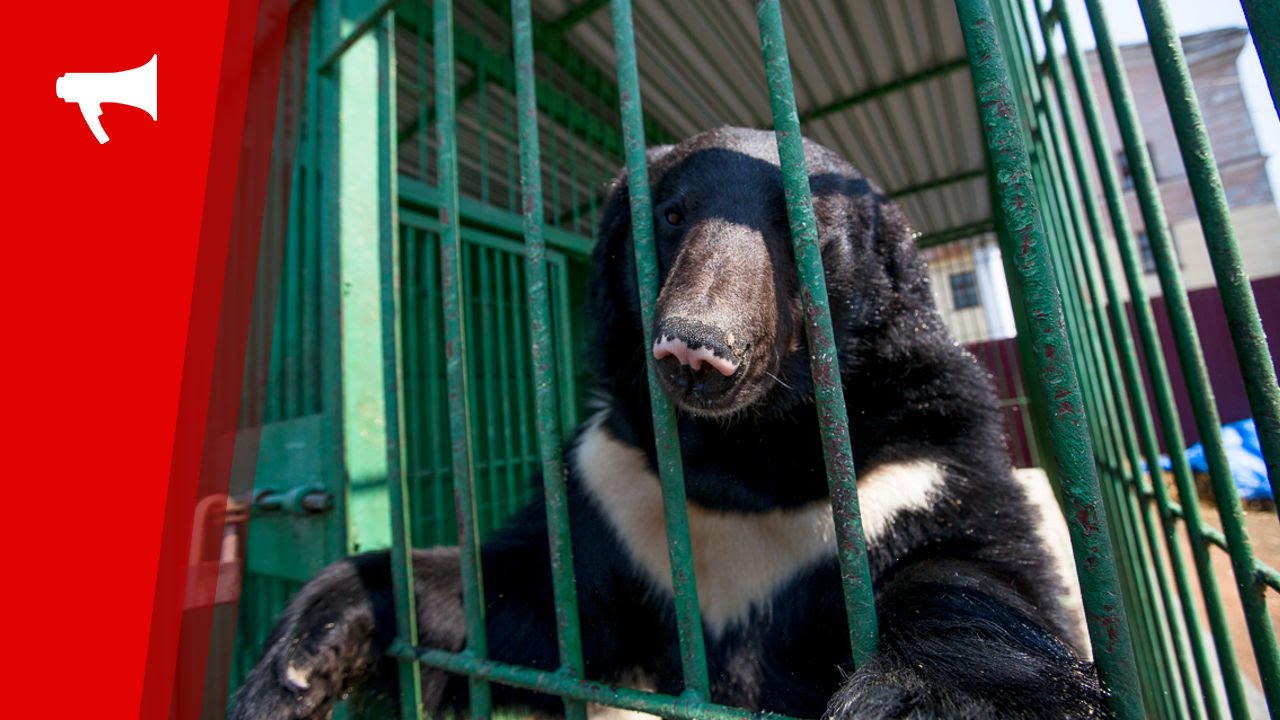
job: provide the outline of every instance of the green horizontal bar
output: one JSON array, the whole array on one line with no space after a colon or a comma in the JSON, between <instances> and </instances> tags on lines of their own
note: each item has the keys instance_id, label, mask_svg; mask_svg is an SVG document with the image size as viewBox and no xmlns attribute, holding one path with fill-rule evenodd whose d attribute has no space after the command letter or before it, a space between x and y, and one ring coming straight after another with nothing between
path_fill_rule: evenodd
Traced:
<instances>
[{"instance_id":1,"label":"green horizontal bar","mask_svg":"<svg viewBox=\"0 0 1280 720\"><path fill-rule=\"evenodd\" d=\"M459 203L459 211L464 224L483 226L517 238L524 233L522 216L464 196ZM437 188L412 178L401 175L398 182L401 201L428 210L434 210L439 206L440 194ZM582 259L589 258L595 240L552 227L546 227L544 233L548 246Z\"/></svg>"},{"instance_id":2,"label":"green horizontal bar","mask_svg":"<svg viewBox=\"0 0 1280 720\"><path fill-rule=\"evenodd\" d=\"M415 648L398 641L388 651L388 656L414 658L423 664L445 671L532 691L558 695L566 698L683 720L795 720L788 716L761 712L754 712L735 707L696 701L686 696L674 696L623 688L616 688L596 681L572 679L558 672L518 666L430 648Z\"/></svg>"},{"instance_id":3,"label":"green horizontal bar","mask_svg":"<svg viewBox=\"0 0 1280 720\"><path fill-rule=\"evenodd\" d=\"M562 35L567 32L575 25L587 19L607 4L609 0L586 0L580 4L572 8L545 25L546 32L556 36Z\"/></svg>"},{"instance_id":4,"label":"green horizontal bar","mask_svg":"<svg viewBox=\"0 0 1280 720\"><path fill-rule=\"evenodd\" d=\"M888 191L888 195L896 199L954 184L985 177L989 171L985 168L979 168L906 186L901 188Z\"/></svg>"},{"instance_id":5,"label":"green horizontal bar","mask_svg":"<svg viewBox=\"0 0 1280 720\"><path fill-rule=\"evenodd\" d=\"M341 38L335 46L322 54L323 59L318 66L318 72L328 74L345 53L362 37L376 26L391 9L397 4L398 0L383 0L364 17L357 21L353 29L345 36Z\"/></svg>"},{"instance_id":6,"label":"green horizontal bar","mask_svg":"<svg viewBox=\"0 0 1280 720\"><path fill-rule=\"evenodd\" d=\"M922 249L933 247L995 231L995 224L992 218L936 232L920 235L915 240L916 247Z\"/></svg>"},{"instance_id":7,"label":"green horizontal bar","mask_svg":"<svg viewBox=\"0 0 1280 720\"><path fill-rule=\"evenodd\" d=\"M802 123L807 123L863 103L913 86L960 69L968 67L968 58L958 57L941 63L911 75L905 76L888 83L868 89L847 97L801 113L798 120Z\"/></svg>"},{"instance_id":8,"label":"green horizontal bar","mask_svg":"<svg viewBox=\"0 0 1280 720\"><path fill-rule=\"evenodd\" d=\"M1254 573L1258 582L1280 592L1280 572L1263 561L1254 557ZM1185 521L1182 508L1179 503L1171 501L1166 505L1162 504L1158 496L1152 491L1143 489L1142 494L1143 499L1153 503L1167 511L1174 518ZM1200 531L1201 536L1210 544L1227 552L1228 546L1226 537L1219 531L1211 527L1203 527Z\"/></svg>"}]
</instances>

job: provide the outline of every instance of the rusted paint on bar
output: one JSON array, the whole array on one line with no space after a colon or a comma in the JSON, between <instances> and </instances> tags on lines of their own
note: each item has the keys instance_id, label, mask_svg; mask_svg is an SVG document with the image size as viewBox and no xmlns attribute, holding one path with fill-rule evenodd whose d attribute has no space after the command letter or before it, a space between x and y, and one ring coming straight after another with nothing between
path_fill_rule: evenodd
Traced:
<instances>
[{"instance_id":1,"label":"rusted paint on bar","mask_svg":"<svg viewBox=\"0 0 1280 720\"><path fill-rule=\"evenodd\" d=\"M1111 544L1074 363L1064 325L1061 300L1056 286L1016 105L1010 91L1008 73L999 46L990 6L985 0L955 0L971 63L981 118L997 183L1006 232L1001 234L1005 251L1013 254L1032 327L1033 366L1049 405L1049 429L1059 465L1061 482L1095 658L1100 675L1112 692L1112 707L1118 719L1145 718Z\"/></svg>"},{"instance_id":2,"label":"rusted paint on bar","mask_svg":"<svg viewBox=\"0 0 1280 720\"><path fill-rule=\"evenodd\" d=\"M777 0L758 0L756 5L791 234L798 272L825 460L835 519L839 558L854 665L864 664L875 650L878 634L874 595L859 510L845 399L831 318L799 120L796 106L780 8Z\"/></svg>"},{"instance_id":3,"label":"rusted paint on bar","mask_svg":"<svg viewBox=\"0 0 1280 720\"><path fill-rule=\"evenodd\" d=\"M659 287L657 255L652 222L652 211L634 33L630 0L612 0L611 7L626 161L635 258L644 335L643 351L645 356L664 509L669 554L672 570L678 637L686 693L696 698L708 698L709 686L701 616L698 604L689 530L682 463L674 409L658 383L654 358L648 350L653 344L653 322Z\"/></svg>"},{"instance_id":4,"label":"rusted paint on bar","mask_svg":"<svg viewBox=\"0 0 1280 720\"><path fill-rule=\"evenodd\" d=\"M546 250L543 235L543 200L530 0L512 0L512 25L517 94L522 200L523 207L534 391L553 580L558 643L561 667L571 678L582 678L584 667L569 521L556 376L556 361L552 335L547 279ZM586 720L585 706L581 701L565 698L566 716L572 720Z\"/></svg>"},{"instance_id":5,"label":"rusted paint on bar","mask_svg":"<svg viewBox=\"0 0 1280 720\"><path fill-rule=\"evenodd\" d=\"M453 0L437 0L433 6L436 80L436 95L439 162L441 265L445 326L445 341L450 427L464 612L467 632L467 651L472 657L483 658L487 656L487 636L484 615L483 586L474 489L472 439L469 432L471 414L466 341L466 326L462 268L460 262L463 252L459 208L455 69L453 47ZM473 677L470 683L471 715L477 718L488 718L491 712L491 695L488 683Z\"/></svg>"}]
</instances>

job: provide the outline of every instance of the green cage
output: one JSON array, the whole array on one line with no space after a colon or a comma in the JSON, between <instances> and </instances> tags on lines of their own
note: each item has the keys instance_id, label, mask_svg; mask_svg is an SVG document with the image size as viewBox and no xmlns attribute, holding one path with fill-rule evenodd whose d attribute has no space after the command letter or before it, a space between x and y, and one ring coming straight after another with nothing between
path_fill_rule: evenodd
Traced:
<instances>
[{"instance_id":1,"label":"green cage","mask_svg":"<svg viewBox=\"0 0 1280 720\"><path fill-rule=\"evenodd\" d=\"M594 229L607 184L624 164L638 189L644 148L722 124L777 128L802 279L816 307L825 305L821 265L804 230L809 187L798 157L800 132L842 152L888 189L915 221L947 320L996 378L1016 465L1046 470L1068 522L1095 656L1118 718L1280 717L1280 654L1274 632L1280 574L1256 556L1221 438L1220 367L1207 365L1202 324L1191 301L1121 50L1112 39L1101 0L1085 0L1097 50L1087 55L1063 0L694 3L587 0L322 0L316 4L305 81L281 92L304 96L282 264L260 270L280 277L265 395L248 399L258 452L229 685L233 693L290 594L323 566L351 552L391 546L396 577L405 717L415 716L418 662L469 675L475 715L488 716L486 684L499 681L559 694L574 718L588 701L675 717L735 717L745 712L709 703L696 598L675 585L687 693L677 699L583 681L570 577L556 576L563 669L553 675L486 661L482 642L459 656L415 647L406 548L460 542L469 628L482 627L473 547L528 499L525 479L538 468L557 478L560 442L585 415L592 383L574 360L583 354L585 285ZM1226 322L1222 327L1239 363L1229 369L1257 429L1271 481L1280 469L1280 388L1207 125L1164 0L1137 0ZM823 428L839 531L852 541L841 557L855 661L874 648L876 634L846 426ZM1274 99L1280 70L1280 2L1242 0ZM1182 452L1191 434L1204 444L1212 519L1202 511L1195 477ZM568 551L562 485L547 481L554 554ZM656 297L656 271L637 227L643 300ZM683 500L678 454L661 457L664 493ZM669 536L687 538L682 501L668 506ZM832 342L825 309L808 331L815 348ZM991 292L1010 298L1006 313L971 312ZM839 386L818 388L818 402L844 415ZM659 445L673 420L660 395L654 402ZM1163 452L1173 460L1168 474L1152 473Z\"/></svg>"}]
</instances>

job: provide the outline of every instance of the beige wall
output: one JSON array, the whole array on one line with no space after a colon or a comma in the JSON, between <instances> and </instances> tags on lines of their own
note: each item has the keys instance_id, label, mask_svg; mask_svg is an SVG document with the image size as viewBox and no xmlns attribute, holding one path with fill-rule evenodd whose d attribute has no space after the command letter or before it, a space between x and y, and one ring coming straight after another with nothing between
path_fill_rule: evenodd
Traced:
<instances>
[{"instance_id":1,"label":"beige wall","mask_svg":"<svg viewBox=\"0 0 1280 720\"><path fill-rule=\"evenodd\" d=\"M1280 212L1273 203L1233 209L1230 215L1246 270L1251 280L1280 275ZM1180 262L1183 282L1188 291L1217 285L1199 221L1193 217L1172 225L1173 236ZM1151 296L1163 295L1156 273L1145 274L1145 290ZM1109 255L1117 272L1121 271L1119 252L1113 239L1108 238ZM1121 275L1119 287L1123 300L1129 299L1127 284Z\"/></svg>"}]
</instances>

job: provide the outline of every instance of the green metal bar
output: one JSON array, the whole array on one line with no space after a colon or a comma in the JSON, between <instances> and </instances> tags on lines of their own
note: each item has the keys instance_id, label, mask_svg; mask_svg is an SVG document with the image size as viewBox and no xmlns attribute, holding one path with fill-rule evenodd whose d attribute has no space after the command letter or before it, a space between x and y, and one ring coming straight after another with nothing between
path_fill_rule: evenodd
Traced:
<instances>
[{"instance_id":1,"label":"green metal bar","mask_svg":"<svg viewBox=\"0 0 1280 720\"><path fill-rule=\"evenodd\" d=\"M1097 670L1112 693L1111 704L1117 718L1145 718L1134 665L1134 655L1122 604L1116 566L1097 478L1074 363L1063 325L1062 304L1053 280L1052 269L1019 124L1019 115L1009 91L1009 76L998 43L990 5L984 0L955 0L973 72L982 123L1001 196L1001 203L1009 231L1005 238L1005 252L1015 255L1025 303L1033 319L1033 363L1043 392L1052 400L1049 427L1057 460Z\"/></svg>"},{"instance_id":2,"label":"green metal bar","mask_svg":"<svg viewBox=\"0 0 1280 720\"><path fill-rule=\"evenodd\" d=\"M897 199L955 184L984 178L988 175L985 167L972 170L964 171L891 190L886 193L890 196Z\"/></svg>"},{"instance_id":3,"label":"green metal bar","mask_svg":"<svg viewBox=\"0 0 1280 720\"><path fill-rule=\"evenodd\" d=\"M497 380L502 431L502 454L504 471L503 496L510 498L519 498L522 468L517 468L513 420L515 416L513 404L518 401L514 396L512 375L522 375L522 367L511 364L514 355L509 343L512 332L507 323L513 313L509 312L514 300L508 297L506 275L507 256L502 253L494 256L493 274L493 284L496 327L496 356L502 360Z\"/></svg>"},{"instance_id":4,"label":"green metal bar","mask_svg":"<svg viewBox=\"0 0 1280 720\"><path fill-rule=\"evenodd\" d=\"M997 225L992 218L936 232L919 235L915 239L915 243L918 248L923 249L944 245L954 241L960 240L995 231Z\"/></svg>"},{"instance_id":5,"label":"green metal bar","mask_svg":"<svg viewBox=\"0 0 1280 720\"><path fill-rule=\"evenodd\" d=\"M458 206L461 220L467 225L469 231L473 228L487 228L509 236L521 236L523 229L523 220L521 215L483 204L476 200L468 198L460 198ZM440 207L441 195L438 189L402 175L399 180L401 199L407 206L424 208L435 212ZM586 237L547 226L544 230L544 239L549 247L578 258L589 258L594 241ZM524 252L518 243L511 252Z\"/></svg>"},{"instance_id":6,"label":"green metal bar","mask_svg":"<svg viewBox=\"0 0 1280 720\"><path fill-rule=\"evenodd\" d=\"M416 658L423 664L450 672L476 677L514 687L554 694L577 701L590 702L665 717L689 720L798 720L786 716L703 702L683 695L673 696L610 686L599 682L569 678L556 673L481 659L430 648L413 648L397 642L387 653L394 657L408 656Z\"/></svg>"},{"instance_id":7,"label":"green metal bar","mask_svg":"<svg viewBox=\"0 0 1280 720\"><path fill-rule=\"evenodd\" d=\"M1253 42L1268 81L1269 90L1278 115L1280 115L1280 3L1275 0L1240 0L1245 13Z\"/></svg>"},{"instance_id":8,"label":"green metal bar","mask_svg":"<svg viewBox=\"0 0 1280 720\"><path fill-rule=\"evenodd\" d=\"M318 70L322 75L331 73L342 56L348 50L371 30L375 28L391 11L399 0L383 0L368 10L363 17L340 38L332 48L328 48L321 55L321 60L317 66Z\"/></svg>"},{"instance_id":9,"label":"green metal bar","mask_svg":"<svg viewBox=\"0 0 1280 720\"><path fill-rule=\"evenodd\" d=\"M1165 0L1138 0L1149 35L1152 54L1165 96L1210 258L1258 435L1274 497L1280 497L1280 388L1248 275L1236 238L1225 193L1185 57ZM1269 697L1280 704L1280 678ZM1280 673L1279 656L1275 668Z\"/></svg>"},{"instance_id":10,"label":"green metal bar","mask_svg":"<svg viewBox=\"0 0 1280 720\"><path fill-rule=\"evenodd\" d=\"M437 0L433 5L438 137L442 278L444 304L446 357L455 494L457 509L463 604L467 634L466 652L469 656L482 659L487 656L487 635L484 617L483 585L472 470L474 449L471 436L470 379L467 372L467 355L464 281L459 262L463 249L458 210L458 184L457 127L455 98L456 82L453 45L454 27L452 0ZM474 717L487 720L491 713L491 696L489 684L473 676L470 680L471 713Z\"/></svg>"},{"instance_id":11,"label":"green metal bar","mask_svg":"<svg viewBox=\"0 0 1280 720\"><path fill-rule=\"evenodd\" d=\"M501 519L500 508L492 500L495 496L495 483L501 458L496 435L497 425L501 422L495 406L496 381L496 354L489 346L495 334L494 319L494 299L491 275L496 252L490 248L474 247L478 293L475 299L478 320L471 342L487 350L471 355L478 367L478 381L470 384L483 411L472 430L483 437L482 470L481 497L487 498L487 512L489 527L496 527Z\"/></svg>"},{"instance_id":12,"label":"green metal bar","mask_svg":"<svg viewBox=\"0 0 1280 720\"><path fill-rule=\"evenodd\" d=\"M397 636L412 644L418 641L415 587L410 549L412 544L408 485L405 473L407 455L404 412L400 401L405 387L403 342L400 318L400 241L396 185L397 142L394 131L396 114L396 56L394 46L394 12L382 14L373 35L377 43L378 67L378 166L379 224L382 348L386 433L387 481L391 526L391 572ZM397 659L401 717L405 720L418 720L422 707L421 675L416 661Z\"/></svg>"},{"instance_id":13,"label":"green metal bar","mask_svg":"<svg viewBox=\"0 0 1280 720\"><path fill-rule=\"evenodd\" d=\"M1051 133L1044 99L1029 48L1013 48L1004 43L1006 55L1013 58L1013 79L1021 97L1031 107L1026 114L1032 140L1031 162L1034 176L1044 179L1035 185L1045 221L1046 238L1053 255L1065 261L1053 263L1054 276L1062 295L1066 333L1071 343L1086 410L1101 421L1088 424L1093 445L1101 453L1098 461L1099 485L1108 517L1119 518L1110 524L1125 607L1133 635L1137 674L1140 680L1145 704L1149 710L1158 709L1161 717L1182 717L1174 701L1175 692L1165 664L1156 659L1166 652L1157 648L1160 642L1159 623L1153 613L1153 590L1145 573L1142 549L1132 530L1132 523L1115 488L1118 465L1110 434L1103 432L1105 427L1088 342L1083 336L1082 293L1065 259L1064 238L1068 233L1064 199L1057 181L1061 172L1050 164L1055 157L1048 138ZM1020 37L1021 33L1007 19L1002 29L1002 38Z\"/></svg>"},{"instance_id":14,"label":"green metal bar","mask_svg":"<svg viewBox=\"0 0 1280 720\"><path fill-rule=\"evenodd\" d=\"M874 652L878 638L875 601L857 497L855 472L843 389L809 185L809 178L793 90L780 5L776 0L757 0L756 8L778 148L791 237L801 284L801 293L827 473L835 519L839 558L854 666L863 665Z\"/></svg>"},{"instance_id":15,"label":"green metal bar","mask_svg":"<svg viewBox=\"0 0 1280 720\"><path fill-rule=\"evenodd\" d=\"M1059 110L1064 118L1064 126L1095 250L1092 256L1098 264L1114 334L1101 317L1098 324L1106 336L1107 346L1115 348L1123 366L1123 380L1112 374L1121 415L1118 421L1123 428L1135 429L1149 468L1159 467L1159 448L1133 340L1115 279L1115 272L1106 246L1105 231L1075 120L1069 111L1072 106L1067 95L1065 77L1053 42L1052 23L1057 20L1044 12L1043 3L1038 1L1041 12L1041 31ZM1184 616L1184 622L1204 697L1206 714L1212 719L1223 716L1214 682L1220 676L1211 665L1199 628L1199 619L1191 602L1192 592L1187 571L1178 542L1176 525L1167 512L1161 511L1160 518L1165 537L1165 546ZM1152 483L1160 497L1162 507L1168 504L1167 490L1161 480ZM1133 473L1138 473L1139 461L1132 449L1129 455ZM1125 388L1130 391L1133 410L1124 402ZM1215 608L1221 622L1225 625L1220 605ZM1095 286L1094 298L1104 297ZM1134 478L1140 483L1140 474Z\"/></svg>"},{"instance_id":16,"label":"green metal bar","mask_svg":"<svg viewBox=\"0 0 1280 720\"><path fill-rule=\"evenodd\" d=\"M527 280L521 285L520 261L514 256L508 256L510 291L513 301L514 361L519 368L532 367L530 341L526 336L527 307L521 300L528 297L523 288L527 286ZM522 475L526 475L532 472L539 460L537 441L527 430L536 411L529 407L530 392L526 378L527 373L516 372L517 388L517 421L521 429L519 454L525 460Z\"/></svg>"},{"instance_id":17,"label":"green metal bar","mask_svg":"<svg viewBox=\"0 0 1280 720\"><path fill-rule=\"evenodd\" d=\"M445 542L444 533L447 520L445 512L447 505L444 495L445 476L448 471L446 431L448 424L447 409L446 399L440 396L440 379L446 375L440 352L427 352L429 374L426 379L427 400L430 416L428 421L431 451L433 499L431 505L434 531L431 536L434 544ZM424 247L424 259L421 276L424 280L424 296L428 296L435 284L434 279L441 277L439 245L441 241L438 229L424 232L422 236L425 246L434 236L436 248ZM442 347L444 334L441 325L442 313L437 303L443 305L443 297L431 299L426 313L426 333L429 340L427 347ZM435 290L442 295L442 289Z\"/></svg>"},{"instance_id":18,"label":"green metal bar","mask_svg":"<svg viewBox=\"0 0 1280 720\"><path fill-rule=\"evenodd\" d=\"M967 58L962 57L949 60L895 80L857 93L848 97L808 110L800 114L800 123L807 123L847 109L863 103L916 85L967 67L968 62Z\"/></svg>"},{"instance_id":19,"label":"green metal bar","mask_svg":"<svg viewBox=\"0 0 1280 720\"><path fill-rule=\"evenodd\" d=\"M552 344L551 322L547 284L546 249L543 237L543 203L532 31L532 15L529 0L512 0L513 40L516 69L521 178L525 226L526 280L529 296L529 319L536 408L556 613L558 645L561 667L570 679L582 679L584 668L568 511L568 506L556 383L556 359ZM565 699L565 711L570 720L586 720L586 710L582 701Z\"/></svg>"},{"instance_id":20,"label":"green metal bar","mask_svg":"<svg viewBox=\"0 0 1280 720\"><path fill-rule=\"evenodd\" d=\"M1142 565L1132 534L1130 522L1116 498L1114 472L1116 465L1108 438L1099 432L1100 421L1089 425L1091 440L1102 456L1097 461L1101 496L1109 518L1117 518L1109 524L1126 615L1129 620L1137 664L1136 668L1147 709L1157 711L1159 717L1176 717L1167 678L1154 658L1154 624L1149 614L1151 594L1140 572ZM1098 411L1098 402L1094 394L1093 379L1079 335L1078 297L1073 278L1062 263L1055 262L1053 266L1055 280L1062 295L1066 335L1071 342L1086 409L1092 414ZM1028 112L1036 119L1031 160L1034 175L1046 180L1035 184L1045 223L1046 239L1054 256L1061 256L1062 221L1051 181L1055 173L1048 168L1047 152L1042 131L1046 127L1035 112ZM1013 78L1020 78L1025 97L1038 109L1042 107L1037 90L1030 77L1031 69L1027 56L1011 50L1007 53L1018 60ZM1005 36L1013 36L1012 30L1004 29Z\"/></svg>"},{"instance_id":21,"label":"green metal bar","mask_svg":"<svg viewBox=\"0 0 1280 720\"><path fill-rule=\"evenodd\" d=\"M663 489L664 511L673 581L678 633L686 696L693 700L709 698L709 680L706 667L705 648L691 552L683 472L674 409L658 383L654 361L647 349L652 347L654 312L659 289L657 259L652 223L652 210L634 33L630 0L610 0L624 140L633 237L644 333L644 346L659 468Z\"/></svg>"},{"instance_id":22,"label":"green metal bar","mask_svg":"<svg viewBox=\"0 0 1280 720\"><path fill-rule=\"evenodd\" d=\"M1185 643L1185 633L1169 583L1168 576L1156 549L1156 534L1149 518L1140 505L1134 513L1123 485L1123 466L1126 460L1135 473L1139 466L1137 444L1132 432L1132 422L1121 422L1116 400L1122 389L1105 317L1097 304L1102 292L1080 253L1075 252L1085 224L1076 186L1068 172L1061 117L1044 86L1045 78L1039 72L1026 80L1034 86L1040 98L1041 128L1045 137L1047 170L1046 176L1056 195L1063 222L1070 222L1059 243L1069 264L1062 272L1076 287L1072 295L1083 337L1082 348L1092 367L1080 375L1087 385L1092 385L1094 397L1092 416L1100 420L1094 426L1103 432L1104 452L1113 468L1112 479L1119 486L1113 496L1113 507L1126 518L1125 532L1132 535L1135 580L1145 599L1139 601L1139 612L1150 613L1149 629L1156 661L1153 668L1172 695L1174 716L1203 715L1196 705L1195 677L1187 654L1179 651ZM1034 56L1026 5L1018 2L1019 12L1012 13L1013 36L1023 38L1022 52L1029 62ZM1138 533L1139 523L1146 535Z\"/></svg>"},{"instance_id":23,"label":"green metal bar","mask_svg":"<svg viewBox=\"0 0 1280 720\"><path fill-rule=\"evenodd\" d=\"M1101 60L1115 106L1117 119L1157 268L1179 359L1185 377L1196 422L1209 464L1211 480L1249 632L1269 706L1276 713L1280 713L1280 654L1262 590L1253 581L1253 554L1244 524L1243 512L1225 454L1216 406L1177 259L1161 204L1157 184L1124 73L1122 61L1113 41L1099 0L1086 0ZM1159 43L1152 42L1153 53Z\"/></svg>"},{"instance_id":24,"label":"green metal bar","mask_svg":"<svg viewBox=\"0 0 1280 720\"><path fill-rule=\"evenodd\" d=\"M560 331L556 333L556 349L561 375L560 381L562 424L567 427L578 427L577 408L573 370L575 358L571 336L572 320L572 308L569 291L568 269L563 255L556 255L548 258L555 261L550 264L552 279L557 290L555 303L557 320Z\"/></svg>"},{"instance_id":25,"label":"green metal bar","mask_svg":"<svg viewBox=\"0 0 1280 720\"><path fill-rule=\"evenodd\" d=\"M1170 447L1179 449L1185 446L1157 328L1145 288L1143 272L1125 208L1124 198L1103 127L1096 95L1093 90L1090 72L1076 38L1069 13L1060 6L1059 20L1094 154L1095 162L1116 236L1144 354L1146 358L1162 431ZM1237 661L1216 579L1205 542L1208 529L1202 521L1193 479L1184 454L1174 451L1171 455L1179 495L1187 504L1186 529L1228 700L1234 717L1248 717L1248 709ZM1130 339L1125 356L1131 379L1139 376L1139 366L1128 330L1129 324L1116 289L1112 306L1112 322L1118 337ZM1117 109L1132 118L1134 105L1125 85L1112 88L1112 97ZM1149 467L1158 467L1158 451L1153 428L1144 432ZM1128 385L1134 394L1135 408L1147 408L1143 383L1130 381ZM1095 237L1096 254L1100 262L1110 263L1108 249ZM1133 140L1143 147L1140 137Z\"/></svg>"},{"instance_id":26,"label":"green metal bar","mask_svg":"<svg viewBox=\"0 0 1280 720\"><path fill-rule=\"evenodd\" d=\"M609 0L585 0L545 25L545 30L548 34L561 36L570 30L575 25L588 18L606 5Z\"/></svg>"},{"instance_id":27,"label":"green metal bar","mask_svg":"<svg viewBox=\"0 0 1280 720\"><path fill-rule=\"evenodd\" d=\"M1096 307L1098 317L1096 322L1111 361L1108 365L1108 380L1113 388L1111 406L1119 415L1112 414L1110 421L1113 428L1123 428L1127 455L1134 483L1140 483L1140 463L1135 424L1151 443L1147 446L1149 466L1158 467L1158 451L1142 381L1135 371L1138 367L1124 317L1124 305L1116 291L1110 257L1106 253L1101 214L1091 188L1092 178L1087 175L1078 133L1068 114L1071 108L1065 88L1060 61L1054 51L1047 50L1046 57L1064 131L1068 141L1089 227L1106 282L1106 298L1117 333L1127 336L1119 344L1100 307ZM1192 593L1176 536L1176 528L1161 515L1167 550L1178 591L1183 620L1179 624L1171 606L1168 612L1177 647L1189 642L1199 682L1208 692L1203 692L1204 710L1213 719L1223 716L1217 695L1212 689L1216 674L1209 661L1198 626L1196 611L1190 604ZM1134 404L1140 410L1137 424L1124 399L1124 387L1141 396ZM1138 507L1154 554L1157 543L1149 513ZM1169 603L1169 582L1163 565L1156 565L1162 596ZM1097 300L1103 297L1102 288L1098 287L1098 273L1085 269L1092 282L1092 296ZM1042 12L1041 30L1047 49L1052 49L1052 33ZM1126 378L1122 381L1115 362L1117 356L1125 361ZM1079 248L1084 261L1093 259L1085 250L1082 236ZM1192 687L1188 674L1184 672L1184 687ZM1164 493L1164 484L1158 483Z\"/></svg>"}]
</instances>

